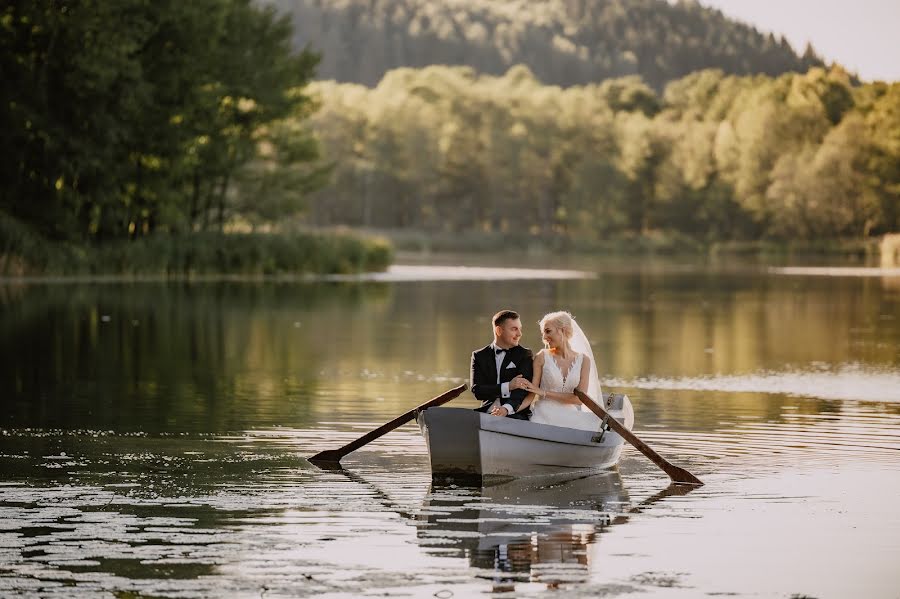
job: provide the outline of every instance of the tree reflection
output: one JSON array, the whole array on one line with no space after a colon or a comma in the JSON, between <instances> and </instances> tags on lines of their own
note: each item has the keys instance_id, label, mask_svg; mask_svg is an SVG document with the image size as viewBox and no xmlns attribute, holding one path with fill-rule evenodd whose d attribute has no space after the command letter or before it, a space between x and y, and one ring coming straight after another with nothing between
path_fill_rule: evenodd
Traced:
<instances>
[{"instance_id":1,"label":"tree reflection","mask_svg":"<svg viewBox=\"0 0 900 599\"><path fill-rule=\"evenodd\" d=\"M114 284L29 286L14 296L10 294L0 317L0 392L8 406L3 425L128 430L217 432L244 429L246 421L295 421L314 408L310 403L284 400L314 395L319 381L320 364L327 359L318 341L327 335L328 323L339 323L342 315L358 311L360 305L377 306L389 291L386 286L346 284L241 283Z\"/></svg>"},{"instance_id":2,"label":"tree reflection","mask_svg":"<svg viewBox=\"0 0 900 599\"><path fill-rule=\"evenodd\" d=\"M522 344L535 350L541 346L535 321L550 309L570 309L590 336L603 385L629 394L635 404L640 428L651 423L670 430L713 431L745 415L771 422L782 420L785 396L803 396L794 413L817 413L837 408L821 390L821 384L849 384L871 371L896 372L900 334L897 291L877 278L783 276L748 267L722 271L667 262L534 259L534 266L558 266L598 272L597 279L528 282L454 281L390 283L325 282L55 283L0 285L0 426L11 427L160 431L222 432L277 425L300 427L329 421L383 422L468 377L470 351L491 341L488 317L501 305L515 306L526 324ZM705 385L709 378L725 380L726 386ZM453 405L466 405L468 394ZM863 373L845 376L847 368Z\"/></svg>"}]
</instances>

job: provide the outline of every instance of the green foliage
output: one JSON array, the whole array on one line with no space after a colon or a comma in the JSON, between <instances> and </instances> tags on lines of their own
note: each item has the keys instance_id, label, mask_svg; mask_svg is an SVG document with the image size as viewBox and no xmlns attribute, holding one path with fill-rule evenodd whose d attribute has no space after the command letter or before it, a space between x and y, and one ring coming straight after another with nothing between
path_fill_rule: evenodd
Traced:
<instances>
[{"instance_id":1,"label":"green foliage","mask_svg":"<svg viewBox=\"0 0 900 599\"><path fill-rule=\"evenodd\" d=\"M385 270L393 258L392 246L384 240L347 234L286 233L282 234L222 234L213 232L176 235L157 234L130 241L112 241L96 247L88 247L62 242L51 242L30 232L26 227L0 214L0 239L6 240L0 251L0 276L109 275L121 276L186 277L201 275L251 275L343 274Z\"/></svg>"},{"instance_id":2,"label":"green foliage","mask_svg":"<svg viewBox=\"0 0 900 599\"><path fill-rule=\"evenodd\" d=\"M464 239L481 234L495 238L527 234L595 245L611 237L660 236L667 239L720 240L806 240L867 237L898 229L900 183L900 84L855 86L840 67L772 77L728 77L720 71L701 71L669 85L661 99L634 77L565 88L543 85L522 65L499 77L479 75L464 66L392 70L373 90L353 84L317 83L310 88L323 107L309 122L335 166L332 186L312 195L308 217L310 224L419 229Z\"/></svg>"},{"instance_id":3,"label":"green foliage","mask_svg":"<svg viewBox=\"0 0 900 599\"><path fill-rule=\"evenodd\" d=\"M632 112L641 111L645 116L652 117L660 111L660 103L656 94L638 77L625 77L623 78L606 80L599 86L599 92L604 98L608 106L615 112L623 111Z\"/></svg>"},{"instance_id":4,"label":"green foliage","mask_svg":"<svg viewBox=\"0 0 900 599\"><path fill-rule=\"evenodd\" d=\"M69 263L68 257L73 251L66 252L62 244L52 244L24 223L7 215L0 211L0 275L11 276L21 276L45 270L49 265L57 265Z\"/></svg>"},{"instance_id":5,"label":"green foliage","mask_svg":"<svg viewBox=\"0 0 900 599\"><path fill-rule=\"evenodd\" d=\"M440 64L466 65L484 74L501 75L518 64L526 64L542 83L564 86L581 85L635 74L658 92L669 82L699 70L717 68L731 75L764 74L775 76L792 71L804 72L823 63L811 47L800 57L783 38L768 35L691 0L672 2L661 0L447 0L439 3L432 0L265 0L293 17L296 29L294 39L298 48L310 45L323 54L321 77L374 86L392 69Z\"/></svg>"},{"instance_id":6,"label":"green foliage","mask_svg":"<svg viewBox=\"0 0 900 599\"><path fill-rule=\"evenodd\" d=\"M894 231L900 230L900 82L889 85L877 83L865 87L858 91L860 110L863 115L865 126L864 138L856 143L864 145L864 171L867 175L866 183L877 195L883 223L879 228Z\"/></svg>"},{"instance_id":7,"label":"green foliage","mask_svg":"<svg viewBox=\"0 0 900 599\"><path fill-rule=\"evenodd\" d=\"M268 9L259 9L249 0L199 0L188 2L135 0L60 2L25 0L0 7L0 69L5 79L0 91L0 151L5 158L0 165L0 211L30 226L35 235L82 244L96 244L155 235L223 229L228 220L242 213L246 220L273 218L300 210L304 193L323 184L327 169L316 165L317 146L301 123L315 107L302 90L313 74L318 57L310 52L293 53L290 46L291 24Z\"/></svg>"},{"instance_id":8,"label":"green foliage","mask_svg":"<svg viewBox=\"0 0 900 599\"><path fill-rule=\"evenodd\" d=\"M293 275L305 273L346 274L367 271L385 270L392 258L390 246L384 241L348 235L292 234L235 234L201 233L185 236L156 236L137 242L123 242L102 246L94 256L90 266L92 274L177 275L185 276L219 274L252 275Z\"/></svg>"}]
</instances>

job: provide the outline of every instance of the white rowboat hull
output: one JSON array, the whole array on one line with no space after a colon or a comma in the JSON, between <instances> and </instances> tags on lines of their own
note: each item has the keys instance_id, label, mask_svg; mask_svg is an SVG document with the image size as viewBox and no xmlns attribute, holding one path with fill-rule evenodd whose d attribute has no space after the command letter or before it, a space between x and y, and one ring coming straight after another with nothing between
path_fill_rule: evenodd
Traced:
<instances>
[{"instance_id":1,"label":"white rowboat hull","mask_svg":"<svg viewBox=\"0 0 900 599\"><path fill-rule=\"evenodd\" d=\"M623 438L611 430L603 432L566 428L491 415L463 408L433 407L420 412L417 420L427 444L432 472L437 475L486 476L508 476L517 477L550 474L575 470L591 470L609 468L617 464L624 444ZM624 422L623 409L626 402L630 411L630 403L625 395L615 395L607 400L612 416Z\"/></svg>"}]
</instances>

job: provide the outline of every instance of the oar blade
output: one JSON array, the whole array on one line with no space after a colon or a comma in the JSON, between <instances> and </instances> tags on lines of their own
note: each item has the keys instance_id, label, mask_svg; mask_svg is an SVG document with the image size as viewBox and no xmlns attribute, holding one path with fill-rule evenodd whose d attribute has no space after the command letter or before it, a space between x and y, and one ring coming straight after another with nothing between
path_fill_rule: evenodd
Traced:
<instances>
[{"instance_id":1,"label":"oar blade","mask_svg":"<svg viewBox=\"0 0 900 599\"><path fill-rule=\"evenodd\" d=\"M340 468L340 460L348 454L417 417L418 413L422 410L441 405L455 398L467 389L467 384L462 384L410 410L387 423L338 449L321 451L307 460L317 466L328 469Z\"/></svg>"},{"instance_id":2,"label":"oar blade","mask_svg":"<svg viewBox=\"0 0 900 599\"><path fill-rule=\"evenodd\" d=\"M673 483L678 485L701 486L704 484L701 480L686 470L670 463L669 467L666 471Z\"/></svg>"},{"instance_id":3,"label":"oar blade","mask_svg":"<svg viewBox=\"0 0 900 599\"><path fill-rule=\"evenodd\" d=\"M340 466L340 460L345 454L336 450L325 450L309 458L308 461L318 466L327 468L331 465L335 465Z\"/></svg>"},{"instance_id":4,"label":"oar blade","mask_svg":"<svg viewBox=\"0 0 900 599\"><path fill-rule=\"evenodd\" d=\"M644 442L614 418L610 417L606 420L609 428L620 435L636 449L649 459L667 474L674 483L695 486L703 485L702 481L686 470L670 463ZM605 409L579 389L575 389L574 393L581 401L587 407L596 415L602 419L609 416Z\"/></svg>"}]
</instances>

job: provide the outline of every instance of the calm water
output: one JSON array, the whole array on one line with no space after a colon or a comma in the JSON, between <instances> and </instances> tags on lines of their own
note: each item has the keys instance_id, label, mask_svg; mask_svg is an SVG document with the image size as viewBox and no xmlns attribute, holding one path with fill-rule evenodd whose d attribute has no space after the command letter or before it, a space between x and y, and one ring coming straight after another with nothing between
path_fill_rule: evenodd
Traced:
<instances>
[{"instance_id":1,"label":"calm water","mask_svg":"<svg viewBox=\"0 0 900 599\"><path fill-rule=\"evenodd\" d=\"M857 271L784 270L649 262L535 261L537 279L502 270L406 268L367 281L180 283L0 283L0 596L168 597L389 596L438 597L603 596L900 597L900 277ZM320 471L303 458L343 444L467 378L469 352L490 341L489 315L503 306L523 312L526 347L540 347L536 320L550 309L571 309L592 340L605 387L628 393L636 407L636 433L666 457L701 477L708 484L685 494L636 451L627 450L617 471L473 488L431 481L423 440L410 424L344 459L345 472ZM428 261L457 267L452 257ZM474 406L470 395L453 403Z\"/></svg>"}]
</instances>

